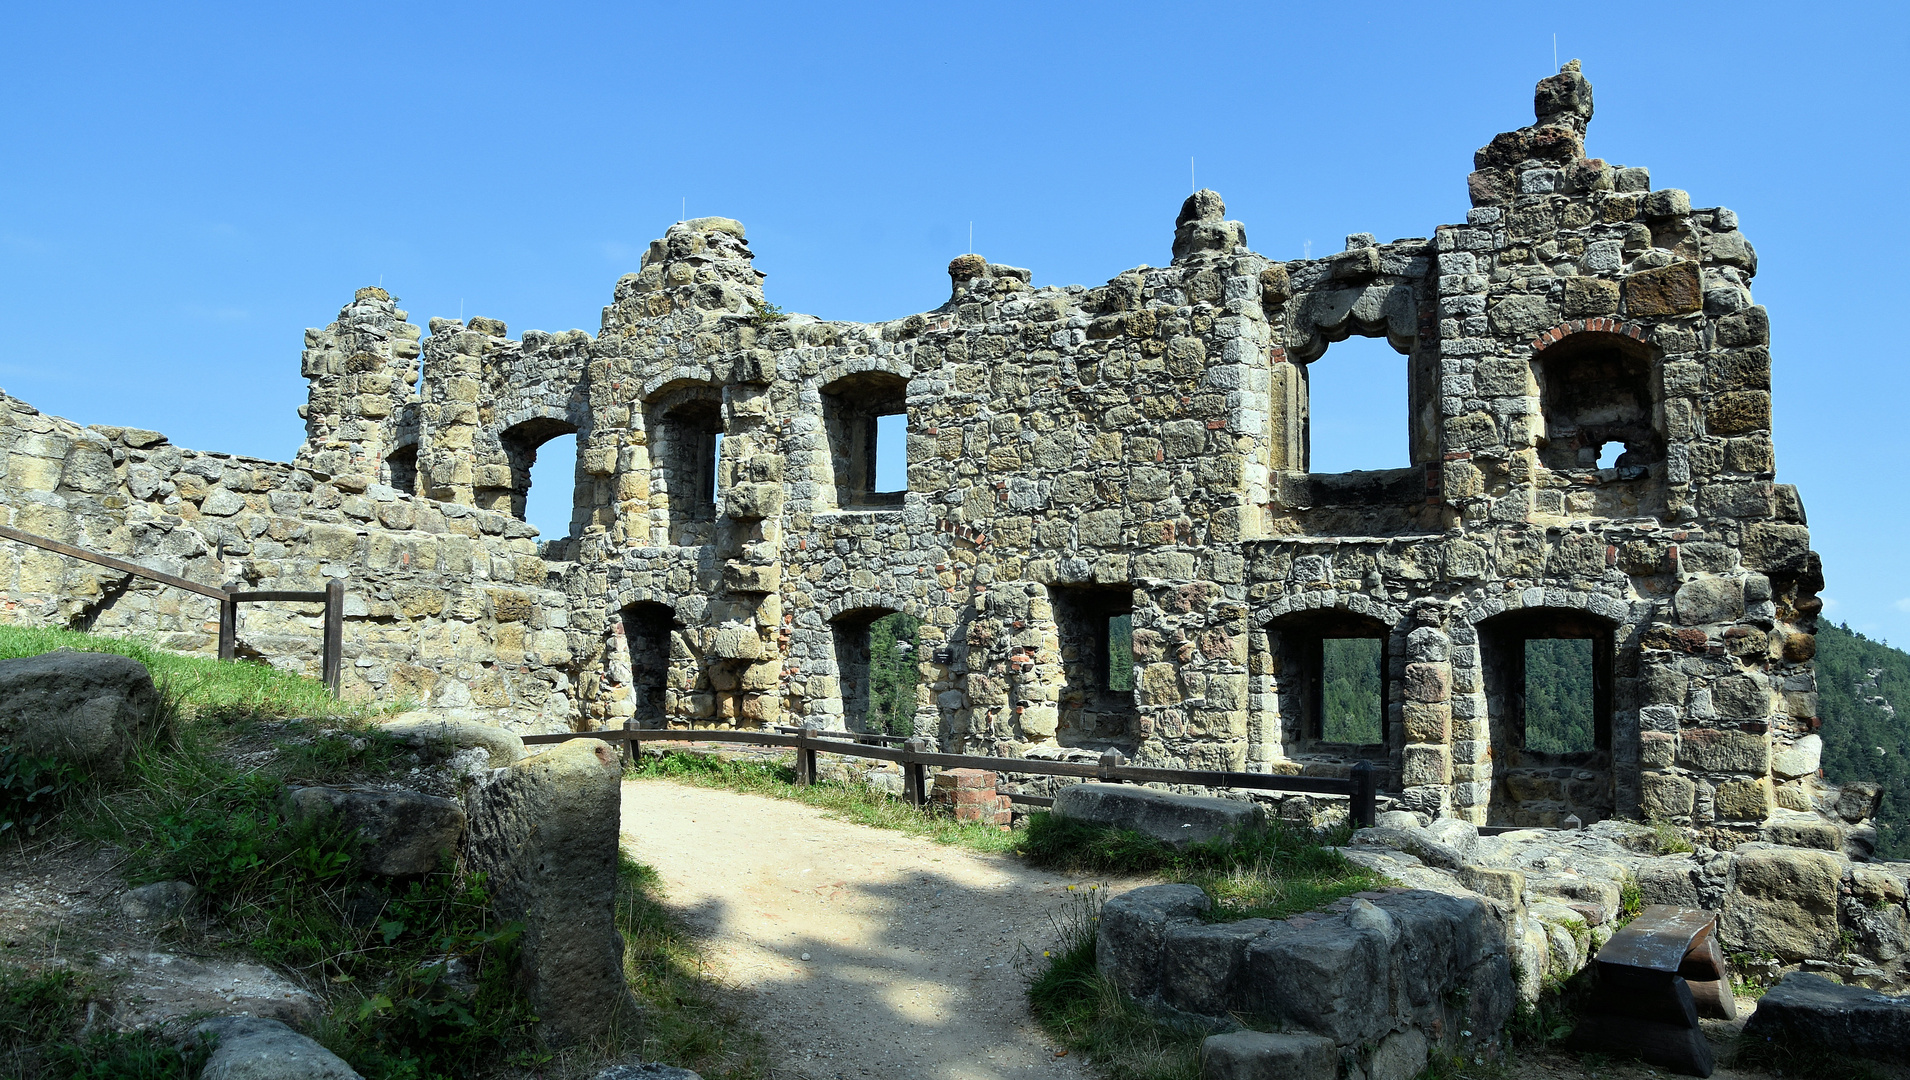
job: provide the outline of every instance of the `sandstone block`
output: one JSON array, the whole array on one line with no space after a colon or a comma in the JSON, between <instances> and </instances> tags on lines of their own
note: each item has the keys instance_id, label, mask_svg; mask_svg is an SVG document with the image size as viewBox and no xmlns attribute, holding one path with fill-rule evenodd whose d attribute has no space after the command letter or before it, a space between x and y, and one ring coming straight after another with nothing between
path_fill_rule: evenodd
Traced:
<instances>
[{"instance_id":1,"label":"sandstone block","mask_svg":"<svg viewBox=\"0 0 1910 1080\"><path fill-rule=\"evenodd\" d=\"M1719 922L1727 947L1736 950L1773 953L1787 962L1826 957L1835 951L1838 940L1838 898L1844 863L1837 855L1826 852L1746 844L1733 851L1728 872L1728 889Z\"/></svg>"},{"instance_id":2,"label":"sandstone block","mask_svg":"<svg viewBox=\"0 0 1910 1080\"><path fill-rule=\"evenodd\" d=\"M1770 779L1766 776L1754 779L1731 781L1719 786L1715 799L1715 812L1720 819L1742 821L1761 821L1769 816L1774 804L1774 796Z\"/></svg>"},{"instance_id":3,"label":"sandstone block","mask_svg":"<svg viewBox=\"0 0 1910 1080\"><path fill-rule=\"evenodd\" d=\"M287 817L292 820L334 821L357 835L360 845L354 860L367 871L384 876L401 877L418 876L436 871L455 854L465 829L465 812L456 800L403 791L314 786L290 789L286 797Z\"/></svg>"},{"instance_id":4,"label":"sandstone block","mask_svg":"<svg viewBox=\"0 0 1910 1080\"><path fill-rule=\"evenodd\" d=\"M1170 925L1195 918L1210 908L1210 900L1197 885L1155 885L1135 889L1107 901L1097 926L1096 967L1139 1001L1159 1000L1163 944Z\"/></svg>"},{"instance_id":5,"label":"sandstone block","mask_svg":"<svg viewBox=\"0 0 1910 1080\"><path fill-rule=\"evenodd\" d=\"M1179 850L1195 844L1228 838L1241 829L1262 827L1266 816L1258 804L1242 800L1183 795L1120 784L1084 783L1062 789L1056 796L1052 812L1058 816L1139 832L1157 839Z\"/></svg>"},{"instance_id":6,"label":"sandstone block","mask_svg":"<svg viewBox=\"0 0 1910 1080\"><path fill-rule=\"evenodd\" d=\"M1626 314L1633 317L1666 316L1698 311L1704 305L1698 264L1682 260L1664 267L1638 271L1625 278L1622 286Z\"/></svg>"},{"instance_id":7,"label":"sandstone block","mask_svg":"<svg viewBox=\"0 0 1910 1080\"><path fill-rule=\"evenodd\" d=\"M1647 771L1641 776L1640 791L1641 809L1647 820L1665 820L1690 816L1693 810L1696 790L1694 782L1669 772Z\"/></svg>"},{"instance_id":8,"label":"sandstone block","mask_svg":"<svg viewBox=\"0 0 1910 1080\"><path fill-rule=\"evenodd\" d=\"M1281 1033L1241 1031L1208 1037L1201 1046L1202 1080L1333 1080L1338 1074L1338 1049L1333 1039L1322 1036L1295 1032Z\"/></svg>"},{"instance_id":9,"label":"sandstone block","mask_svg":"<svg viewBox=\"0 0 1910 1080\"><path fill-rule=\"evenodd\" d=\"M1910 1046L1910 997L1887 995L1858 986L1842 985L1815 973L1794 972L1760 998L1757 1009L1745 1026L1746 1037L1767 1038L1789 1047L1829 1054L1832 1059L1853 1055L1900 1063Z\"/></svg>"},{"instance_id":10,"label":"sandstone block","mask_svg":"<svg viewBox=\"0 0 1910 1080\"><path fill-rule=\"evenodd\" d=\"M1679 762L1686 767L1709 772L1761 774L1769 770L1769 736L1730 730L1697 728L1684 731L1679 744Z\"/></svg>"},{"instance_id":11,"label":"sandstone block","mask_svg":"<svg viewBox=\"0 0 1910 1080\"><path fill-rule=\"evenodd\" d=\"M110 780L119 776L155 720L161 699L145 666L127 657L62 649L28 658L0 660L0 744L10 744L29 756L50 758L69 763L93 777Z\"/></svg>"},{"instance_id":12,"label":"sandstone block","mask_svg":"<svg viewBox=\"0 0 1910 1080\"><path fill-rule=\"evenodd\" d=\"M553 1042L589 1042L634 1022L636 1005L622 977L623 942L612 918L617 886L621 757L615 749L596 739L577 739L515 763L474 788L468 800L467 866L486 873L499 917L525 923L518 975Z\"/></svg>"},{"instance_id":13,"label":"sandstone block","mask_svg":"<svg viewBox=\"0 0 1910 1080\"><path fill-rule=\"evenodd\" d=\"M1709 433L1715 435L1733 435L1768 429L1771 425L1771 400L1769 392L1764 390L1737 390L1716 395L1710 402L1706 410L1706 426Z\"/></svg>"}]
</instances>

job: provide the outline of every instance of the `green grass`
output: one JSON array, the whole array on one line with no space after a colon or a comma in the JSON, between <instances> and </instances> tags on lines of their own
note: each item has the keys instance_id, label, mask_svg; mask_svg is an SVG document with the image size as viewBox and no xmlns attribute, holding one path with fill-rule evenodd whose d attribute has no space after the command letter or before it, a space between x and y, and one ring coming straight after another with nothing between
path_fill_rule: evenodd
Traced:
<instances>
[{"instance_id":1,"label":"green grass","mask_svg":"<svg viewBox=\"0 0 1910 1080\"><path fill-rule=\"evenodd\" d=\"M107 1031L85 1032L86 1006L96 989L90 980L68 968L0 965L0 1077L16 1080L59 1077L63 1080L169 1080L198 1074L210 1050L203 1040L175 1037L174 1031L166 1028L130 1033Z\"/></svg>"},{"instance_id":2,"label":"green grass","mask_svg":"<svg viewBox=\"0 0 1910 1080\"><path fill-rule=\"evenodd\" d=\"M125 655L146 665L170 704L185 718L236 719L299 717L363 717L389 711L401 711L406 702L384 707L335 700L321 681L251 661L228 661L168 652L138 640L109 637L61 629L0 625L0 659L28 657L62 648Z\"/></svg>"},{"instance_id":3,"label":"green grass","mask_svg":"<svg viewBox=\"0 0 1910 1080\"><path fill-rule=\"evenodd\" d=\"M705 975L706 959L699 945L662 904L660 879L654 870L620 854L619 881L616 921L625 941L625 971L627 981L644 1009L640 1061L657 1061L694 1071L708 1080L759 1080L771 1074L761 1038L748 1028L741 1013L720 999Z\"/></svg>"},{"instance_id":4,"label":"green grass","mask_svg":"<svg viewBox=\"0 0 1910 1080\"><path fill-rule=\"evenodd\" d=\"M834 813L845 820L867 826L900 831L939 842L987 852L1015 851L1021 834L978 823L955 821L952 817L920 809L860 782L829 780L806 786L796 784L794 768L787 760L767 763L722 760L708 755L671 751L658 756L645 755L626 773L627 777L665 779L704 787L721 788L805 803Z\"/></svg>"},{"instance_id":5,"label":"green grass","mask_svg":"<svg viewBox=\"0 0 1910 1080\"><path fill-rule=\"evenodd\" d=\"M1346 830L1324 834L1276 821L1267 828L1177 851L1149 836L1042 813L1031 815L1019 850L1035 863L1069 872L1153 876L1200 886L1215 903L1209 917L1217 921L1251 918L1278 919L1321 908L1345 896L1384 884L1379 876L1346 860L1328 845L1344 842Z\"/></svg>"}]
</instances>

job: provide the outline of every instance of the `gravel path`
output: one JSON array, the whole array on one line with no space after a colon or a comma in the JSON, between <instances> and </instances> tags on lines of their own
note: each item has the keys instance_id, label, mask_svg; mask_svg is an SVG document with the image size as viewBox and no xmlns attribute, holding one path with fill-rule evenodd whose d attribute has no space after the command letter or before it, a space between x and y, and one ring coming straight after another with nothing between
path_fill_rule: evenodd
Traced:
<instances>
[{"instance_id":1,"label":"gravel path","mask_svg":"<svg viewBox=\"0 0 1910 1080\"><path fill-rule=\"evenodd\" d=\"M1085 1078L1094 1075L1073 1056L1057 1056L1057 1048L1029 1017L1024 992L1034 962L1057 938L1053 922L1075 901L1066 886L1086 883L1027 867L1011 857L988 855L840 821L803 804L653 780L625 782L620 817L627 847L662 876L668 903L707 943L720 980L741 994L746 1008L790 1074L812 1080L865 1077L982 1080L998 1078Z\"/></svg>"}]
</instances>

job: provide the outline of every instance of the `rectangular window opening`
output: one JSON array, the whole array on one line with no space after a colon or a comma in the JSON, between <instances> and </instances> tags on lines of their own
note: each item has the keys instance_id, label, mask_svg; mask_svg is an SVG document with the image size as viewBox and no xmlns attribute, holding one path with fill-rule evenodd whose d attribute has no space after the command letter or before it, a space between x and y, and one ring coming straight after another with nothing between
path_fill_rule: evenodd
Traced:
<instances>
[{"instance_id":1,"label":"rectangular window opening","mask_svg":"<svg viewBox=\"0 0 1910 1080\"><path fill-rule=\"evenodd\" d=\"M907 417L904 412L875 417L875 451L874 492L878 494L902 493L908 491L907 454Z\"/></svg>"},{"instance_id":2,"label":"rectangular window opening","mask_svg":"<svg viewBox=\"0 0 1910 1080\"><path fill-rule=\"evenodd\" d=\"M1384 339L1355 336L1329 346L1325 354L1304 366L1306 397L1307 472L1322 473L1400 469L1410 464L1407 360Z\"/></svg>"},{"instance_id":3,"label":"rectangular window opening","mask_svg":"<svg viewBox=\"0 0 1910 1080\"><path fill-rule=\"evenodd\" d=\"M1545 754L1581 753L1596 750L1595 724L1594 641L1587 639L1531 638L1524 642L1524 741L1526 748Z\"/></svg>"},{"instance_id":4,"label":"rectangular window opening","mask_svg":"<svg viewBox=\"0 0 1910 1080\"><path fill-rule=\"evenodd\" d=\"M721 432L715 432L710 442L709 460L707 462L707 480L699 487L707 493L709 503L713 509L720 501L719 485L721 474L722 446L725 435Z\"/></svg>"},{"instance_id":5,"label":"rectangular window opening","mask_svg":"<svg viewBox=\"0 0 1910 1080\"><path fill-rule=\"evenodd\" d=\"M1110 691L1126 693L1134 690L1132 632L1132 614L1124 613L1107 618L1104 631L1106 643L1106 675L1105 688Z\"/></svg>"},{"instance_id":6,"label":"rectangular window opening","mask_svg":"<svg viewBox=\"0 0 1910 1080\"><path fill-rule=\"evenodd\" d=\"M1377 744L1383 741L1384 685L1384 642L1376 638L1326 638L1321 641L1321 729L1323 741L1361 745Z\"/></svg>"}]
</instances>

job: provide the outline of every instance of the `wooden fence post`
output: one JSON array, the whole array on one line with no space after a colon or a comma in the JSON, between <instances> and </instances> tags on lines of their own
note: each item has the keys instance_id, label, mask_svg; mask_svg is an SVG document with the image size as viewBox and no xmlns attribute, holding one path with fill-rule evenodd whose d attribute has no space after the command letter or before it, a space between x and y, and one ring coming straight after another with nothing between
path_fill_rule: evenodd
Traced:
<instances>
[{"instance_id":1,"label":"wooden fence post","mask_svg":"<svg viewBox=\"0 0 1910 1080\"><path fill-rule=\"evenodd\" d=\"M218 657L222 660L233 660L236 653L236 631L238 608L238 602L233 594L241 591L237 585L225 587L226 597L219 602L219 622Z\"/></svg>"},{"instance_id":2,"label":"wooden fence post","mask_svg":"<svg viewBox=\"0 0 1910 1080\"><path fill-rule=\"evenodd\" d=\"M341 580L334 578L327 582L325 590L325 603L323 625L323 647L322 660L324 681L335 698L339 694L342 670L342 628L344 613L344 586Z\"/></svg>"},{"instance_id":3,"label":"wooden fence post","mask_svg":"<svg viewBox=\"0 0 1910 1080\"><path fill-rule=\"evenodd\" d=\"M622 755L624 764L627 769L637 763L637 739L627 737L623 740ZM628 732L633 732L639 729L639 722L633 717L623 722L623 731Z\"/></svg>"},{"instance_id":4,"label":"wooden fence post","mask_svg":"<svg viewBox=\"0 0 1910 1080\"><path fill-rule=\"evenodd\" d=\"M818 729L812 725L804 725L798 730L796 762L797 784L807 786L817 782L817 765L816 750L807 742L817 737Z\"/></svg>"},{"instance_id":5,"label":"wooden fence post","mask_svg":"<svg viewBox=\"0 0 1910 1080\"><path fill-rule=\"evenodd\" d=\"M1120 779L1113 777L1110 773L1111 769L1120 767L1124 763L1124 758L1120 751L1113 749L1102 751L1099 759L1097 780L1101 782L1114 783L1122 783Z\"/></svg>"},{"instance_id":6,"label":"wooden fence post","mask_svg":"<svg viewBox=\"0 0 1910 1080\"><path fill-rule=\"evenodd\" d=\"M1370 828L1376 823L1376 773L1370 761L1362 759L1352 768L1352 777L1355 786L1351 806L1351 815L1358 828Z\"/></svg>"},{"instance_id":7,"label":"wooden fence post","mask_svg":"<svg viewBox=\"0 0 1910 1080\"><path fill-rule=\"evenodd\" d=\"M904 795L908 802L917 807L925 806L928 801L928 793L926 789L926 766L916 763L913 759L914 754L927 752L926 739L912 738L903 743L904 757L902 764L904 775Z\"/></svg>"}]
</instances>

